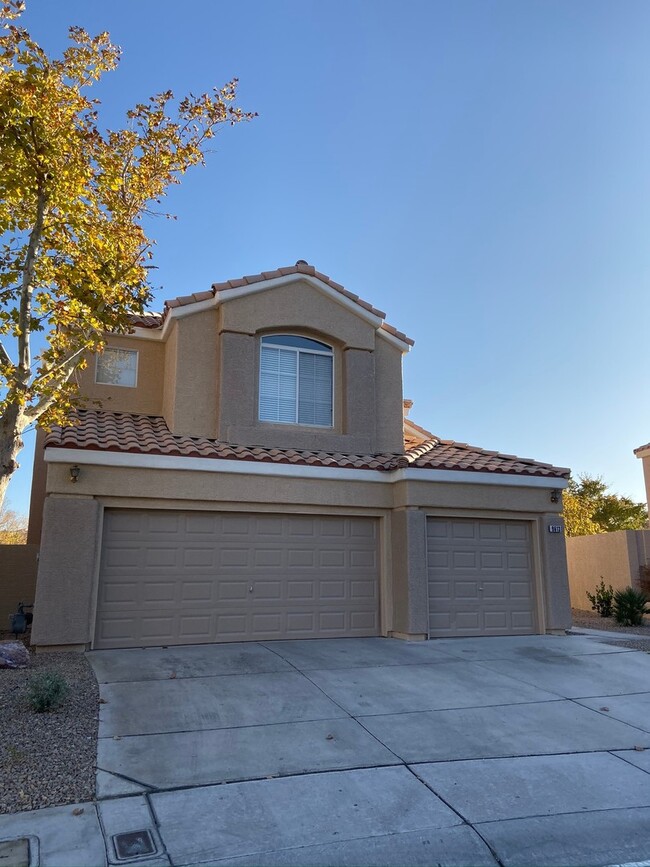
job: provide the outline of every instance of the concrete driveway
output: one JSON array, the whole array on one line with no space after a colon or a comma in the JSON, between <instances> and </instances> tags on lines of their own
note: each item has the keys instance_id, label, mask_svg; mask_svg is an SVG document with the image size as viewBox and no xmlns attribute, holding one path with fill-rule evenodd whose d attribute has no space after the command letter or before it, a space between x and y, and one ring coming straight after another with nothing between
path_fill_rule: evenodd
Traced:
<instances>
[{"instance_id":1,"label":"concrete driveway","mask_svg":"<svg viewBox=\"0 0 650 867\"><path fill-rule=\"evenodd\" d=\"M615 864L650 859L650 656L582 636L537 636L407 643L386 639L315 640L100 652L88 654L101 686L98 798L105 833L150 827L166 856L161 863L280 864Z\"/></svg>"}]
</instances>

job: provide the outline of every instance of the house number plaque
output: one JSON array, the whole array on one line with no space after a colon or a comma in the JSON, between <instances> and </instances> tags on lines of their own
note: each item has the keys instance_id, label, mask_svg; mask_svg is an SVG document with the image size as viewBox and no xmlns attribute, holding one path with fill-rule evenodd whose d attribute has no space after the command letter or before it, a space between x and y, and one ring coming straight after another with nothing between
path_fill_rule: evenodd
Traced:
<instances>
[{"instance_id":1,"label":"house number plaque","mask_svg":"<svg viewBox=\"0 0 650 867\"><path fill-rule=\"evenodd\" d=\"M562 531L562 525L556 524L549 524L548 529L549 533L561 533Z\"/></svg>"}]
</instances>

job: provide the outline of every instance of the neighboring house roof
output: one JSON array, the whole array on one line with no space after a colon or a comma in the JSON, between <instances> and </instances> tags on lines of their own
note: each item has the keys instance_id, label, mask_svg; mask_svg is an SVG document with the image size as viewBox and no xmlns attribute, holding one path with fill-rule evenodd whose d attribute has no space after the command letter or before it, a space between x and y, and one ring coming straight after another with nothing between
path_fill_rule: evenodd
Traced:
<instances>
[{"instance_id":1,"label":"neighboring house roof","mask_svg":"<svg viewBox=\"0 0 650 867\"><path fill-rule=\"evenodd\" d=\"M434 437L422 428L417 429L430 438L417 439L413 430L406 434L404 453L363 455L237 445L201 437L178 436L172 433L162 417L87 409L77 411L71 426L53 428L47 436L45 446L63 448L250 461L302 465L388 471L408 467L567 478L570 470L543 463ZM416 428L408 419L405 427Z\"/></svg>"},{"instance_id":2,"label":"neighboring house roof","mask_svg":"<svg viewBox=\"0 0 650 867\"><path fill-rule=\"evenodd\" d=\"M638 447L639 448L634 449L634 454L639 457L642 456L647 456L645 455L641 455L642 452L646 452L650 450L650 443L647 443L643 445Z\"/></svg>"},{"instance_id":3,"label":"neighboring house roof","mask_svg":"<svg viewBox=\"0 0 650 867\"><path fill-rule=\"evenodd\" d=\"M227 281L214 283L210 290L166 300L162 313L146 312L141 315L132 317L132 324L137 327L155 329L161 327L171 310L211 299L228 290L241 288L292 275L307 275L315 278L381 320L385 319L386 314L319 271L312 265L300 260L295 265ZM379 328L411 346L414 345L414 341L383 320Z\"/></svg>"}]
</instances>

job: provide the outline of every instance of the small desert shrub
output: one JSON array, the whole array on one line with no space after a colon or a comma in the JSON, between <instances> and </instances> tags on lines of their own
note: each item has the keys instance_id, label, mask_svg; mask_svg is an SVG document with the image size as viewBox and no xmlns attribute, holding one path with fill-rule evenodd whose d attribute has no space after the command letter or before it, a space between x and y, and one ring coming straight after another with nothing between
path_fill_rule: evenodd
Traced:
<instances>
[{"instance_id":1,"label":"small desert shrub","mask_svg":"<svg viewBox=\"0 0 650 867\"><path fill-rule=\"evenodd\" d=\"M643 615L650 612L647 608L649 600L647 596L642 592L638 591L631 587L628 587L623 590L619 590L614 593L613 608L614 619L620 624L624 626L643 626Z\"/></svg>"},{"instance_id":2,"label":"small desert shrub","mask_svg":"<svg viewBox=\"0 0 650 867\"><path fill-rule=\"evenodd\" d=\"M603 577L602 575L600 585L597 585L595 594L587 592L586 594L592 606L592 610L597 611L600 617L612 617L614 591L611 584L606 588Z\"/></svg>"},{"instance_id":3,"label":"small desert shrub","mask_svg":"<svg viewBox=\"0 0 650 867\"><path fill-rule=\"evenodd\" d=\"M60 706L68 693L68 684L62 676L55 672L43 672L33 676L28 683L28 701L33 710L38 713L51 711Z\"/></svg>"}]
</instances>

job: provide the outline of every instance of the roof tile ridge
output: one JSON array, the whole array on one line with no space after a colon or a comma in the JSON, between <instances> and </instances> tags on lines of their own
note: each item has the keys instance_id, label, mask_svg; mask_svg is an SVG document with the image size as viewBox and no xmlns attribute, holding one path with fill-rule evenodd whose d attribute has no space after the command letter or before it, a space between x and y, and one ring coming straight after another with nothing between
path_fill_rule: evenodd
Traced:
<instances>
[{"instance_id":1,"label":"roof tile ridge","mask_svg":"<svg viewBox=\"0 0 650 867\"><path fill-rule=\"evenodd\" d=\"M438 444L439 440L435 437L404 450L404 453L397 455L389 465L389 469L402 469L407 468L413 464L419 459L434 449Z\"/></svg>"},{"instance_id":2,"label":"roof tile ridge","mask_svg":"<svg viewBox=\"0 0 650 867\"><path fill-rule=\"evenodd\" d=\"M201 301L209 300L224 290L239 288L258 283L296 274L311 276L319 280L346 297L382 321L379 328L411 346L416 342L403 332L386 322L386 313L335 281L312 265L301 260L294 265L223 281L216 281L211 284L210 290L201 291L185 295L181 295L164 300L162 312L145 310L142 314L134 314L133 319L152 318L159 320L154 324L139 326L152 329L162 327L170 311L177 308Z\"/></svg>"},{"instance_id":3,"label":"roof tile ridge","mask_svg":"<svg viewBox=\"0 0 650 867\"><path fill-rule=\"evenodd\" d=\"M405 416L404 419L404 428L409 427L413 428L424 435L424 439L430 439L432 438L439 439L435 434L419 425L411 419Z\"/></svg>"}]
</instances>

